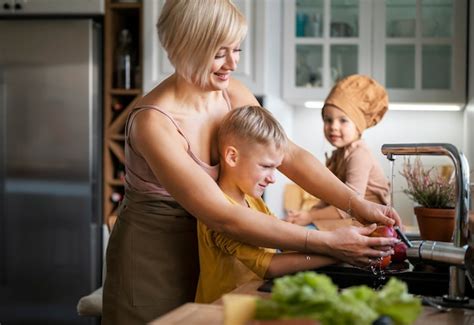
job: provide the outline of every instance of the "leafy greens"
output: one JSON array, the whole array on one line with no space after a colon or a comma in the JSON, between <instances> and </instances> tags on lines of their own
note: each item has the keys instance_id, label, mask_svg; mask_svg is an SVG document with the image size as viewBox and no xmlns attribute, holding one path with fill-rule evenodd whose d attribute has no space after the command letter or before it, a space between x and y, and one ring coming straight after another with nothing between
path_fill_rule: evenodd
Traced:
<instances>
[{"instance_id":1,"label":"leafy greens","mask_svg":"<svg viewBox=\"0 0 474 325\"><path fill-rule=\"evenodd\" d=\"M271 299L258 299L256 307L256 319L264 320L273 319L285 319L304 318L318 320L324 325L348 325L352 324L369 325L381 316L389 316L395 324L406 325L413 323L421 311L421 300L408 293L406 283L392 277L380 291L376 291L364 285L351 287L343 290L339 293L337 287L328 276L311 272L300 272L295 275L282 277L274 281Z\"/></svg>"}]
</instances>

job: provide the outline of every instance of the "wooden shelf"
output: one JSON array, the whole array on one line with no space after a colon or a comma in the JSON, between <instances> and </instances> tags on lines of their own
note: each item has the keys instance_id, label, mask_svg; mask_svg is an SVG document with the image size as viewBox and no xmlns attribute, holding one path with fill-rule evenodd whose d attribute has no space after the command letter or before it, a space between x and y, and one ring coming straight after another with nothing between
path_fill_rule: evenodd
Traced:
<instances>
[{"instance_id":1,"label":"wooden shelf","mask_svg":"<svg viewBox=\"0 0 474 325\"><path fill-rule=\"evenodd\" d=\"M125 135L121 134L112 134L108 136L108 139L113 140L120 141L124 141L125 139Z\"/></svg>"},{"instance_id":2,"label":"wooden shelf","mask_svg":"<svg viewBox=\"0 0 474 325\"><path fill-rule=\"evenodd\" d=\"M140 89L122 89L112 88L114 89L110 89L109 93L112 95L138 95L142 94L142 90Z\"/></svg>"},{"instance_id":3,"label":"wooden shelf","mask_svg":"<svg viewBox=\"0 0 474 325\"><path fill-rule=\"evenodd\" d=\"M112 186L125 186L124 181L123 181L119 179L114 179L107 181L108 184Z\"/></svg>"},{"instance_id":4,"label":"wooden shelf","mask_svg":"<svg viewBox=\"0 0 474 325\"><path fill-rule=\"evenodd\" d=\"M103 142L103 223L108 224L113 219L117 217L117 212L120 205L116 200L117 193L123 197L125 184L123 179L125 158L124 149L125 138L124 133L125 122L129 113L140 99L142 94L141 82L137 81L135 88L127 89L115 88L115 56L120 32L125 28L131 33L133 46L135 46L137 62L136 68L143 66L143 6L142 1L134 3L122 3L106 0L106 6L104 34L105 45L104 50L104 94L103 129L104 133ZM139 74L135 76L135 80L141 80L141 68Z\"/></svg>"}]
</instances>

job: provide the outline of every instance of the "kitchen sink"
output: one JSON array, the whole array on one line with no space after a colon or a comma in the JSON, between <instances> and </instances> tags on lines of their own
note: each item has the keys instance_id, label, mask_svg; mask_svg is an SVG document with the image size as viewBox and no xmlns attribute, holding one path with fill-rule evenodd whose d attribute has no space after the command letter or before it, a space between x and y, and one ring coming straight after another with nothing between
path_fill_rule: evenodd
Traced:
<instances>
[{"instance_id":1,"label":"kitchen sink","mask_svg":"<svg viewBox=\"0 0 474 325\"><path fill-rule=\"evenodd\" d=\"M403 281L407 284L409 293L426 296L442 296L448 293L449 281L449 267L445 265L434 265L421 263L414 266L406 262L398 264L392 263L387 269L383 277L375 276L372 271L358 268L347 265L338 265L325 267L315 270L315 272L328 275L336 285L341 288L357 285L366 285L372 288L377 289L386 283L391 277L395 277ZM263 291L270 292L273 284L272 280L268 280L258 290ZM467 278L466 279L466 290L465 294L467 297L474 298L474 293Z\"/></svg>"}]
</instances>

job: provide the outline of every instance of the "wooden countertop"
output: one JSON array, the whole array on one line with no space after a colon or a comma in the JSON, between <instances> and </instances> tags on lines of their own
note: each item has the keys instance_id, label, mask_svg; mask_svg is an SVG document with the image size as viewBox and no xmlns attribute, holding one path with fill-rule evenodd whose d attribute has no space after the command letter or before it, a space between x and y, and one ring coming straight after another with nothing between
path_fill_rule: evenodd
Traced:
<instances>
[{"instance_id":1,"label":"wooden countertop","mask_svg":"<svg viewBox=\"0 0 474 325\"><path fill-rule=\"evenodd\" d=\"M220 299L212 304L204 304L188 303L179 307L174 310L151 322L150 325L165 325L182 324L205 325L222 325L224 320L222 300ZM474 310L460 309L453 309L449 312L441 313L430 307L424 307L422 313L414 324L419 325L474 325ZM262 283L262 281L254 281L243 285L232 292L233 293L247 294L256 295L262 297L269 297L269 293L260 292L256 290Z\"/></svg>"}]
</instances>

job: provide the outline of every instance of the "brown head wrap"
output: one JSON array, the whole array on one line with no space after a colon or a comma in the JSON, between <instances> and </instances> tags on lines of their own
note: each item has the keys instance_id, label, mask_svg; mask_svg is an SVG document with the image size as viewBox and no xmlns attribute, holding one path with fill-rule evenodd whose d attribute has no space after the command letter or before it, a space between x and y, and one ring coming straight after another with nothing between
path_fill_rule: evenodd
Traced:
<instances>
[{"instance_id":1,"label":"brown head wrap","mask_svg":"<svg viewBox=\"0 0 474 325\"><path fill-rule=\"evenodd\" d=\"M339 81L332 89L325 101L325 105L332 105L343 111L354 123L360 133L378 123L384 115L388 108L388 97L387 93L383 87L370 77L359 75L351 75Z\"/></svg>"}]
</instances>

